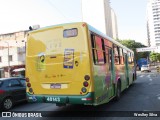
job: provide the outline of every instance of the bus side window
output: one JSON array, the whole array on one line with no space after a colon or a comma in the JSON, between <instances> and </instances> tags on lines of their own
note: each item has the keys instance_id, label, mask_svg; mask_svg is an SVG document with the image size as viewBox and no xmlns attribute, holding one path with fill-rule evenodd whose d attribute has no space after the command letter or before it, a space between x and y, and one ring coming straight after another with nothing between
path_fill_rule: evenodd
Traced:
<instances>
[{"instance_id":1,"label":"bus side window","mask_svg":"<svg viewBox=\"0 0 160 120\"><path fill-rule=\"evenodd\" d=\"M135 54L131 53L131 62L134 63L134 55Z\"/></svg>"},{"instance_id":2,"label":"bus side window","mask_svg":"<svg viewBox=\"0 0 160 120\"><path fill-rule=\"evenodd\" d=\"M95 37L92 33L91 35L91 39L92 49L93 60L95 64L98 58L97 57L97 53L94 49L95 47Z\"/></svg>"},{"instance_id":3,"label":"bus side window","mask_svg":"<svg viewBox=\"0 0 160 120\"><path fill-rule=\"evenodd\" d=\"M104 63L108 62L107 61L107 59L105 47L104 39L100 39L102 40L102 47L104 59Z\"/></svg>"},{"instance_id":4,"label":"bus side window","mask_svg":"<svg viewBox=\"0 0 160 120\"><path fill-rule=\"evenodd\" d=\"M104 51L102 48L102 39L98 36L94 36L96 35L91 34L91 38L92 48L93 58L95 66L96 65L105 64Z\"/></svg>"},{"instance_id":5,"label":"bus side window","mask_svg":"<svg viewBox=\"0 0 160 120\"><path fill-rule=\"evenodd\" d=\"M112 61L113 63L112 58L112 49L109 49L109 70L112 70L112 63L113 65Z\"/></svg>"},{"instance_id":6,"label":"bus side window","mask_svg":"<svg viewBox=\"0 0 160 120\"><path fill-rule=\"evenodd\" d=\"M114 63L117 64L115 65L120 64L119 54L118 49L118 47L114 45Z\"/></svg>"},{"instance_id":7,"label":"bus side window","mask_svg":"<svg viewBox=\"0 0 160 120\"><path fill-rule=\"evenodd\" d=\"M109 58L110 60L110 52L108 48L106 46L105 51L106 61L107 65L110 61Z\"/></svg>"},{"instance_id":8,"label":"bus side window","mask_svg":"<svg viewBox=\"0 0 160 120\"><path fill-rule=\"evenodd\" d=\"M131 53L129 52L127 53L128 57L128 63L131 64L132 64L131 55Z\"/></svg>"},{"instance_id":9,"label":"bus side window","mask_svg":"<svg viewBox=\"0 0 160 120\"><path fill-rule=\"evenodd\" d=\"M91 40L92 48L95 48L95 39L94 41L95 37L92 33L91 35Z\"/></svg>"},{"instance_id":10,"label":"bus side window","mask_svg":"<svg viewBox=\"0 0 160 120\"><path fill-rule=\"evenodd\" d=\"M124 62L123 51L123 49L121 48L119 48L119 52L120 60L120 64L122 64L123 66Z\"/></svg>"}]
</instances>

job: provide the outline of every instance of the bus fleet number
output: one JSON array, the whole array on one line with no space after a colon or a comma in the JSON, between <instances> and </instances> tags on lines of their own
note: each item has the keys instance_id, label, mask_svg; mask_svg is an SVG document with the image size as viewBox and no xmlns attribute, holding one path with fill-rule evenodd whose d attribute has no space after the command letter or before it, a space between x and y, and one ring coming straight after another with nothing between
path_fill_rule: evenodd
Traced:
<instances>
[{"instance_id":1,"label":"bus fleet number","mask_svg":"<svg viewBox=\"0 0 160 120\"><path fill-rule=\"evenodd\" d=\"M58 97L49 97L48 96L47 101L53 102L51 101L56 102L60 102L60 98Z\"/></svg>"}]
</instances>

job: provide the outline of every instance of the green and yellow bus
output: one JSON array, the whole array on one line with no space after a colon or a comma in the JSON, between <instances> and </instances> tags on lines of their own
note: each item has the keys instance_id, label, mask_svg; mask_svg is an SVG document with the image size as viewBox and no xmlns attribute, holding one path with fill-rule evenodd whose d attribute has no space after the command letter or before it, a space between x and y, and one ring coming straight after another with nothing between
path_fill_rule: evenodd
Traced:
<instances>
[{"instance_id":1,"label":"green and yellow bus","mask_svg":"<svg viewBox=\"0 0 160 120\"><path fill-rule=\"evenodd\" d=\"M113 98L119 99L122 91L129 87L133 82L136 78L136 72L134 58L134 52L111 38L100 32L86 23L82 22L65 24L46 27L31 31L28 33L28 37L26 49L26 72L27 96L29 102L54 103L58 106L69 104L98 105L109 102Z\"/></svg>"}]
</instances>

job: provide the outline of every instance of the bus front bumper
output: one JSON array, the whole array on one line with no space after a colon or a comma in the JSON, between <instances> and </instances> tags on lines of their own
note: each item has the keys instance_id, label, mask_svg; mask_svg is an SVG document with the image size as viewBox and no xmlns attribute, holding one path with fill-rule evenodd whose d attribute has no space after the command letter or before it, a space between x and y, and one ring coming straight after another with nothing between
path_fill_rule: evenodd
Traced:
<instances>
[{"instance_id":1,"label":"bus front bumper","mask_svg":"<svg viewBox=\"0 0 160 120\"><path fill-rule=\"evenodd\" d=\"M89 92L91 93L87 93L86 95L36 95L28 93L27 94L28 102L34 102L38 103L36 102L43 103L49 103L64 104L85 104L92 105L94 102L94 96L93 92Z\"/></svg>"}]
</instances>

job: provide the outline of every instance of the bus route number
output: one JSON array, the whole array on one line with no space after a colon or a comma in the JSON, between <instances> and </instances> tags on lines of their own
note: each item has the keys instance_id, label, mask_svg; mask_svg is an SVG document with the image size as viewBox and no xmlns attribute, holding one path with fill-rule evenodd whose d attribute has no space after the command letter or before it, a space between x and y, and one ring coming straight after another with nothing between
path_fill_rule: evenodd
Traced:
<instances>
[{"instance_id":1,"label":"bus route number","mask_svg":"<svg viewBox=\"0 0 160 120\"><path fill-rule=\"evenodd\" d=\"M54 102L60 102L60 98L58 97L49 97L48 96L47 101Z\"/></svg>"}]
</instances>

